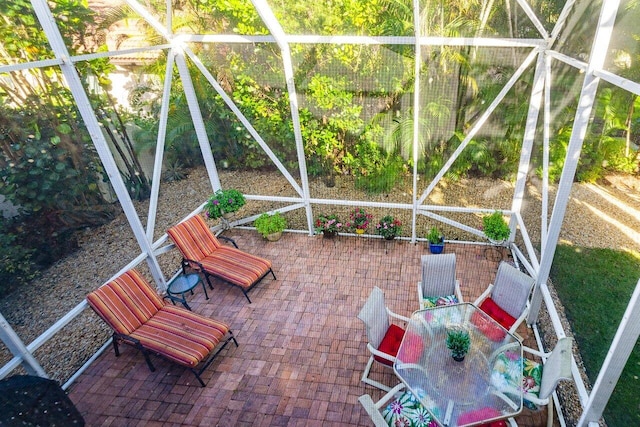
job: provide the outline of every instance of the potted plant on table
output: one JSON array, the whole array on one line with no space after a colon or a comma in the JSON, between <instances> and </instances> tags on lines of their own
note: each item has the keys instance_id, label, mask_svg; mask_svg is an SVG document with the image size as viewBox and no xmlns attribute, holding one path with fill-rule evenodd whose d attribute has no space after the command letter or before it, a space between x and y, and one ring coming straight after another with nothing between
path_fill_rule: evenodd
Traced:
<instances>
[{"instance_id":1,"label":"potted plant on table","mask_svg":"<svg viewBox=\"0 0 640 427\"><path fill-rule=\"evenodd\" d=\"M500 244L509 238L511 231L508 224L505 220L501 211L495 211L491 214L483 217L483 232L492 243L496 244Z\"/></svg>"},{"instance_id":2,"label":"potted plant on table","mask_svg":"<svg viewBox=\"0 0 640 427\"><path fill-rule=\"evenodd\" d=\"M282 235L283 230L286 228L287 224L286 219L281 216L280 211L273 214L264 213L253 222L256 229L263 237L269 241L278 241Z\"/></svg>"},{"instance_id":3,"label":"potted plant on table","mask_svg":"<svg viewBox=\"0 0 640 427\"><path fill-rule=\"evenodd\" d=\"M447 348L451 351L451 354L454 360L459 361L463 361L470 347L471 342L470 338L469 333L466 329L457 327L447 330L446 344Z\"/></svg>"},{"instance_id":4,"label":"potted plant on table","mask_svg":"<svg viewBox=\"0 0 640 427\"><path fill-rule=\"evenodd\" d=\"M239 209L247 203L242 193L236 189L228 189L226 190L218 190L210 197L204 207L205 215L209 218L215 219L228 216Z\"/></svg>"},{"instance_id":5,"label":"potted plant on table","mask_svg":"<svg viewBox=\"0 0 640 427\"><path fill-rule=\"evenodd\" d=\"M429 243L429 249L432 254L439 254L443 252L444 246L444 237L437 228L436 226L432 227L427 235L427 239Z\"/></svg>"},{"instance_id":6,"label":"potted plant on table","mask_svg":"<svg viewBox=\"0 0 640 427\"><path fill-rule=\"evenodd\" d=\"M376 229L377 233L387 240L392 240L401 233L402 223L397 219L390 215L386 215L380 219L380 221L376 225Z\"/></svg>"},{"instance_id":7,"label":"potted plant on table","mask_svg":"<svg viewBox=\"0 0 640 427\"><path fill-rule=\"evenodd\" d=\"M342 230L344 225L340 219L334 214L329 215L321 215L316 219L314 228L317 233L322 233L324 238L332 238L338 235L338 232Z\"/></svg>"},{"instance_id":8,"label":"potted plant on table","mask_svg":"<svg viewBox=\"0 0 640 427\"><path fill-rule=\"evenodd\" d=\"M372 215L367 213L363 208L355 208L350 214L350 221L346 225L347 228L352 229L358 234L364 234L372 218Z\"/></svg>"}]
</instances>

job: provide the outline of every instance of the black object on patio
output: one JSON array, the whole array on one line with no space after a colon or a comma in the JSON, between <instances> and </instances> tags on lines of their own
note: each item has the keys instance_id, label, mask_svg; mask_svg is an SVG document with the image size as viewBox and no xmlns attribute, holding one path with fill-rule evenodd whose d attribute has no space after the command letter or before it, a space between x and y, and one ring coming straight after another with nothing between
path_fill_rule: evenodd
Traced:
<instances>
[{"instance_id":1,"label":"black object on patio","mask_svg":"<svg viewBox=\"0 0 640 427\"><path fill-rule=\"evenodd\" d=\"M37 426L47 427L85 426L84 419L68 396L60 387L56 381L36 376L24 375L16 375L0 381L0 426Z\"/></svg>"}]
</instances>

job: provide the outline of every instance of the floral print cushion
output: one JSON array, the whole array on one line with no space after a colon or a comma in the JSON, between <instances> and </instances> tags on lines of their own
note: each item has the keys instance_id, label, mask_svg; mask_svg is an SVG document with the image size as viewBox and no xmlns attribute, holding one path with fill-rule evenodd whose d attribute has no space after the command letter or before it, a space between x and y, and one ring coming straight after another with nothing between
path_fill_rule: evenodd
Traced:
<instances>
[{"instance_id":1,"label":"floral print cushion","mask_svg":"<svg viewBox=\"0 0 640 427\"><path fill-rule=\"evenodd\" d=\"M447 296L424 297L422 303L422 308L431 308L439 306L443 306L447 305L458 304L459 302L456 295L449 295Z\"/></svg>"},{"instance_id":2,"label":"floral print cushion","mask_svg":"<svg viewBox=\"0 0 640 427\"><path fill-rule=\"evenodd\" d=\"M397 427L436 427L437 423L434 421L429 413L415 396L409 391L405 391L386 406L382 412L383 417L389 426Z\"/></svg>"},{"instance_id":3,"label":"floral print cushion","mask_svg":"<svg viewBox=\"0 0 640 427\"><path fill-rule=\"evenodd\" d=\"M506 351L498 356L494 365L491 378L491 382L493 386L500 390L504 390L520 388L523 392L537 396L539 395L543 366L539 363L526 358L522 358L518 353L511 351ZM534 410L539 409L537 405L525 399L523 404L528 408ZM517 384L521 374L522 376L522 383Z\"/></svg>"}]
</instances>

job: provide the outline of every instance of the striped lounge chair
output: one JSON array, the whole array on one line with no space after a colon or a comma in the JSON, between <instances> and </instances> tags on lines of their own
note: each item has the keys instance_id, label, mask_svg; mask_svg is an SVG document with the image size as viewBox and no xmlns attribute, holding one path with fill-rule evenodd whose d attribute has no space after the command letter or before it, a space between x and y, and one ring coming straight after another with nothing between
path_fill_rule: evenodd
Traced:
<instances>
[{"instance_id":1,"label":"striped lounge chair","mask_svg":"<svg viewBox=\"0 0 640 427\"><path fill-rule=\"evenodd\" d=\"M118 342L123 342L133 346L142 352L151 371L155 371L149 355L154 353L191 370L204 388L205 384L200 375L212 362L219 352L232 340L237 347L238 344L228 325L192 312L184 308L166 303L136 270L129 270L114 280L105 284L87 296L88 305L113 329L113 344L116 356L119 356Z\"/></svg>"},{"instance_id":2,"label":"striped lounge chair","mask_svg":"<svg viewBox=\"0 0 640 427\"><path fill-rule=\"evenodd\" d=\"M198 214L168 229L168 234L183 255L182 265L183 270L187 267L203 273L211 289L213 289L210 277L216 277L230 284L240 288L249 302L251 303L247 293L269 273L276 279L269 260L241 251L233 240L221 236L220 238L231 242L234 246L223 245L207 226L204 220Z\"/></svg>"}]
</instances>

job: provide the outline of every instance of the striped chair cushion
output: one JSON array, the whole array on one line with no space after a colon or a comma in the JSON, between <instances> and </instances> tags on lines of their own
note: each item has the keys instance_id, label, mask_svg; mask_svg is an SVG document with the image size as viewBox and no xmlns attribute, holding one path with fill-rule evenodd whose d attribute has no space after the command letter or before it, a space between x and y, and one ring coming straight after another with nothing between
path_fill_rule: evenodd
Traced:
<instances>
[{"instance_id":1,"label":"striped chair cushion","mask_svg":"<svg viewBox=\"0 0 640 427\"><path fill-rule=\"evenodd\" d=\"M229 331L229 326L222 322L210 319L177 306L167 305L151 319L134 332L130 336L139 340L144 347L161 355L179 364L190 367L195 367L200 361L204 360Z\"/></svg>"},{"instance_id":2,"label":"striped chair cushion","mask_svg":"<svg viewBox=\"0 0 640 427\"><path fill-rule=\"evenodd\" d=\"M227 281L246 289L250 288L263 276L271 269L271 262L267 260L229 246L222 246L214 252L200 261L206 271Z\"/></svg>"},{"instance_id":3,"label":"striped chair cushion","mask_svg":"<svg viewBox=\"0 0 640 427\"><path fill-rule=\"evenodd\" d=\"M130 270L114 280L105 284L87 296L88 303L101 318L117 333L128 335L140 327L151 318L166 304L149 285L143 277L135 270Z\"/></svg>"},{"instance_id":4,"label":"striped chair cushion","mask_svg":"<svg viewBox=\"0 0 640 427\"><path fill-rule=\"evenodd\" d=\"M178 224L171 228L167 232L182 254L185 259L200 261L215 251L222 246L216 237L210 230L201 216L196 215Z\"/></svg>"}]
</instances>

